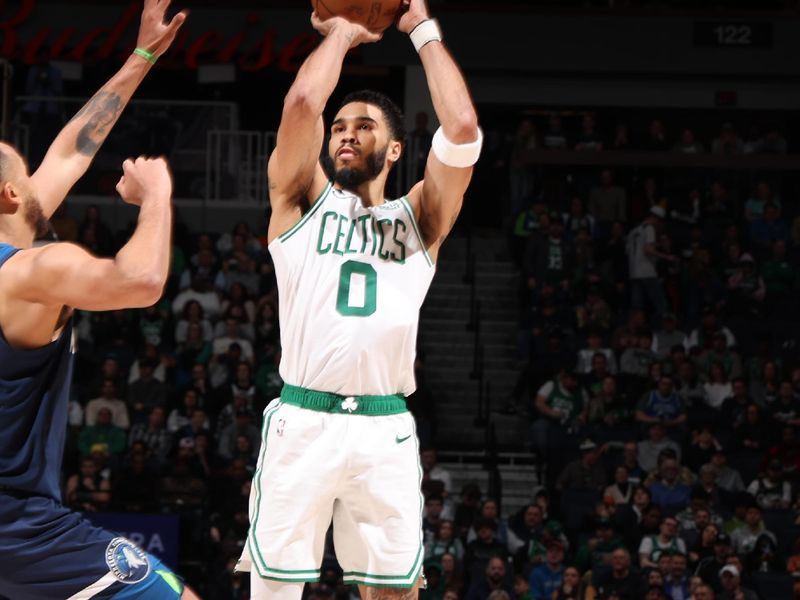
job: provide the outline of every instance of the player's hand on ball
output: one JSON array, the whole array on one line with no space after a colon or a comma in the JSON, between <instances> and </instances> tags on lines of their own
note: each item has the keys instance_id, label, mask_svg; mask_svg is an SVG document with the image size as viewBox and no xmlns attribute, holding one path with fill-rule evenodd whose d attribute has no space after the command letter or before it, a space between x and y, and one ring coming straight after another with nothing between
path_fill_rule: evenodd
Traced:
<instances>
[{"instance_id":1,"label":"player's hand on ball","mask_svg":"<svg viewBox=\"0 0 800 600\"><path fill-rule=\"evenodd\" d=\"M362 25L350 22L342 17L333 17L323 20L321 20L316 12L312 12L311 21L312 25L322 36L326 37L335 30L343 29L350 39L350 49L362 44L376 42L383 38L383 33L375 33L370 31Z\"/></svg>"},{"instance_id":2,"label":"player's hand on ball","mask_svg":"<svg viewBox=\"0 0 800 600\"><path fill-rule=\"evenodd\" d=\"M115 188L125 202L133 205L140 206L147 202L160 201L169 201L172 194L172 180L168 164L164 158L150 158L140 157L136 159L127 159L123 164L123 175Z\"/></svg>"},{"instance_id":3,"label":"player's hand on ball","mask_svg":"<svg viewBox=\"0 0 800 600\"><path fill-rule=\"evenodd\" d=\"M182 11L178 13L167 23L166 18L166 12L172 0L145 0L136 47L142 48L158 56L162 54L167 50L174 40L178 31L188 15L188 11Z\"/></svg>"},{"instance_id":4,"label":"player's hand on ball","mask_svg":"<svg viewBox=\"0 0 800 600\"><path fill-rule=\"evenodd\" d=\"M400 10L401 17L399 18L397 26L398 30L404 33L409 34L423 21L430 19L428 10L424 0L403 0Z\"/></svg>"}]
</instances>

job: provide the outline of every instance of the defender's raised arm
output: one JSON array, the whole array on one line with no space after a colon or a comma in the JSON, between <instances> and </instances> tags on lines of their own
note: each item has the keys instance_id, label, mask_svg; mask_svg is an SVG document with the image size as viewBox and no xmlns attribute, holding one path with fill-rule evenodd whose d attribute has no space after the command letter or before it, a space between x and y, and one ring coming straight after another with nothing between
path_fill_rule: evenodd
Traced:
<instances>
[{"instance_id":1,"label":"defender's raised arm","mask_svg":"<svg viewBox=\"0 0 800 600\"><path fill-rule=\"evenodd\" d=\"M122 67L78 112L56 137L39 168L30 177L46 218L51 217L69 191L87 170L97 152L118 120L122 112L158 57L168 49L187 16L186 12L180 12L167 22L164 17L172 0L145 0L137 43L137 50Z\"/></svg>"},{"instance_id":2,"label":"defender's raised arm","mask_svg":"<svg viewBox=\"0 0 800 600\"><path fill-rule=\"evenodd\" d=\"M60 307L65 306L86 310L109 310L150 306L160 298L168 275L172 219L171 214L172 181L166 161L162 159L148 159L141 157L135 160L129 159L123 165L123 175L116 189L127 203L138 206L140 211L137 227L132 236L113 259L95 257L81 247L71 244L53 244L27 251L9 261L5 281L9 295L16 300Z\"/></svg>"}]
</instances>

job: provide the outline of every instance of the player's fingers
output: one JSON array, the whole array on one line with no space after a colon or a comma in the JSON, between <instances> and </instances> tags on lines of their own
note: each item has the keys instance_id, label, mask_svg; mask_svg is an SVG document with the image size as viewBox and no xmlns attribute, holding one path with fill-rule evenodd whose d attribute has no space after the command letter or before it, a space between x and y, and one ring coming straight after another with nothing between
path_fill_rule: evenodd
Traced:
<instances>
[{"instance_id":1,"label":"player's fingers","mask_svg":"<svg viewBox=\"0 0 800 600\"><path fill-rule=\"evenodd\" d=\"M403 0L397 11L395 19L395 23L399 24L400 20L410 11L410 4L409 0Z\"/></svg>"},{"instance_id":2,"label":"player's fingers","mask_svg":"<svg viewBox=\"0 0 800 600\"><path fill-rule=\"evenodd\" d=\"M188 16L188 10L183 10L175 15L169 23L168 28L171 32L176 32L183 24Z\"/></svg>"},{"instance_id":3,"label":"player's fingers","mask_svg":"<svg viewBox=\"0 0 800 600\"><path fill-rule=\"evenodd\" d=\"M118 182L115 187L116 190L120 196L122 196L124 191L125 181L125 176L123 175Z\"/></svg>"},{"instance_id":4,"label":"player's fingers","mask_svg":"<svg viewBox=\"0 0 800 600\"><path fill-rule=\"evenodd\" d=\"M143 173L147 166L153 160L147 156L141 156L136 159L135 164L140 173Z\"/></svg>"},{"instance_id":5,"label":"player's fingers","mask_svg":"<svg viewBox=\"0 0 800 600\"><path fill-rule=\"evenodd\" d=\"M134 160L131 158L129 158L124 161L122 166L123 170L123 173L126 174L130 173L134 166Z\"/></svg>"}]
</instances>

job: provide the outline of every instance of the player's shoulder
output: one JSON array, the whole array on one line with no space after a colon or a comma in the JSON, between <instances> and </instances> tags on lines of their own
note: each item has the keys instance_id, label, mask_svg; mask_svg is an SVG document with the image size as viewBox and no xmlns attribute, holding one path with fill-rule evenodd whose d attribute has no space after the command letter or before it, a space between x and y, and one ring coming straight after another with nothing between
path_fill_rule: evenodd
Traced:
<instances>
[{"instance_id":1,"label":"player's shoulder","mask_svg":"<svg viewBox=\"0 0 800 600\"><path fill-rule=\"evenodd\" d=\"M419 218L422 205L424 180L421 180L412 187L403 197L413 210L415 217Z\"/></svg>"},{"instance_id":2,"label":"player's shoulder","mask_svg":"<svg viewBox=\"0 0 800 600\"><path fill-rule=\"evenodd\" d=\"M319 202L324 200L327 195L333 187L332 183L327 175L321 165L318 165L314 175L306 193L306 200L310 209Z\"/></svg>"},{"instance_id":3,"label":"player's shoulder","mask_svg":"<svg viewBox=\"0 0 800 600\"><path fill-rule=\"evenodd\" d=\"M318 163L312 176L305 182L294 181L290 185L280 179L274 157L270 159L268 175L268 195L273 217L286 213L292 215L299 209L301 214L305 212L317 202L323 198L330 185L329 179L322 166Z\"/></svg>"},{"instance_id":4,"label":"player's shoulder","mask_svg":"<svg viewBox=\"0 0 800 600\"><path fill-rule=\"evenodd\" d=\"M33 249L24 249L7 246L4 248L0 247L0 251L5 249L5 252L0 252L0 279L2 291L7 292L12 289L13 282L18 279L20 275L24 274L28 267Z\"/></svg>"},{"instance_id":5,"label":"player's shoulder","mask_svg":"<svg viewBox=\"0 0 800 600\"><path fill-rule=\"evenodd\" d=\"M81 255L86 255L86 250L76 244L67 242L56 242L30 248L19 249L0 267L0 279L6 289L13 289L15 284L23 284L33 277L38 277L47 272L57 276L65 264Z\"/></svg>"},{"instance_id":6,"label":"player's shoulder","mask_svg":"<svg viewBox=\"0 0 800 600\"><path fill-rule=\"evenodd\" d=\"M57 261L62 262L67 261L80 255L82 256L88 253L86 249L78 244L70 242L51 242L29 248L21 249L9 260L9 264L14 264L16 269L21 264L32 262L42 263L44 261Z\"/></svg>"}]
</instances>

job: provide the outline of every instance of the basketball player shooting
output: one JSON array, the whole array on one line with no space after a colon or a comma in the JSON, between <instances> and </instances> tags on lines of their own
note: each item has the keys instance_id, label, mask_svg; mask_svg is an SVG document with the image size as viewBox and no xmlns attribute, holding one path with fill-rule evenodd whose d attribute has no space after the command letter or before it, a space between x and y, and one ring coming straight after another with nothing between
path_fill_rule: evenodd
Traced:
<instances>
[{"instance_id":1,"label":"basketball player shooting","mask_svg":"<svg viewBox=\"0 0 800 600\"><path fill-rule=\"evenodd\" d=\"M168 274L171 230L171 177L164 159L126 160L117 190L125 201L140 208L137 230L114 259L98 259L74 244L56 243L32 249L35 237L47 229L47 221L85 171L131 97L157 57L169 47L186 16L183 12L165 22L169 0L145 0L136 50L118 73L84 106L56 138L36 173L29 176L25 160L11 145L0 143L0 566L0 594L15 600L114 598L159 599L197 598L163 564L124 538L95 527L62 505L59 484L73 362L71 309L104 310L151 306L159 299Z\"/></svg>"},{"instance_id":2,"label":"basketball player shooting","mask_svg":"<svg viewBox=\"0 0 800 600\"><path fill-rule=\"evenodd\" d=\"M346 97L329 130L327 151L321 153L326 137L322 114L338 82L346 53L355 46L380 40L380 35L337 16L321 21L315 12L311 23L325 38L304 63L285 99L276 148L267 166L272 213L267 235L279 285L282 356L280 372L286 386L265 411L261 451L251 493L251 526L239 570L250 570L253 599L300 600L304 582L319 580L326 531L333 518L335 548L347 584L358 584L363 599L416 599L422 575L421 473L414 422L404 398L415 390L413 367L420 307L430 284L441 245L455 223L483 141L464 77L442 42L442 34L421 0L406 2L397 29L409 35L422 60L440 127L435 135L424 178L399 200L385 200L387 175L401 157L405 135L402 113L392 101L377 92L358 92Z\"/></svg>"}]
</instances>

